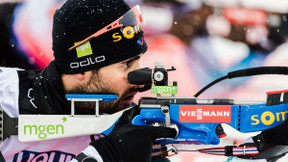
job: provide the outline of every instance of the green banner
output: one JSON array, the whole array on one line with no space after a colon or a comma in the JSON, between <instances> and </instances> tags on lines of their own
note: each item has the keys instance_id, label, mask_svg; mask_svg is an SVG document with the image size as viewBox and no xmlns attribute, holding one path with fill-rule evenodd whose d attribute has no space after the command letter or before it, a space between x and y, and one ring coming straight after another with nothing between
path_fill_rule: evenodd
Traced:
<instances>
[{"instance_id":1,"label":"green banner","mask_svg":"<svg viewBox=\"0 0 288 162\"><path fill-rule=\"evenodd\" d=\"M152 86L152 88L151 93L154 94L177 94L177 86Z\"/></svg>"}]
</instances>

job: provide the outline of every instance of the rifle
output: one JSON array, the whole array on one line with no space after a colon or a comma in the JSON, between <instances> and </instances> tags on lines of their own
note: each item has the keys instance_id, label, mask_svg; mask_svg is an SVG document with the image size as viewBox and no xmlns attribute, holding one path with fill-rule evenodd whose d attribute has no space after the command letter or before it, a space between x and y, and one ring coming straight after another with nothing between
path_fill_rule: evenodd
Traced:
<instances>
[{"instance_id":1,"label":"rifle","mask_svg":"<svg viewBox=\"0 0 288 162\"><path fill-rule=\"evenodd\" d=\"M174 139L160 139L155 142L159 144L182 144L215 145L219 144L220 138L226 135L221 126L224 122L241 133L262 131L276 126L284 122L287 118L288 98L288 90L267 92L267 102L247 101L235 101L231 99L197 99L198 96L210 87L219 82L225 79L230 79L238 77L267 74L279 74L288 75L288 67L260 67L241 70L231 72L224 76L215 80L203 88L192 97L176 97L175 94L177 90L177 82L167 83L166 72L172 69L165 70L163 65L156 65L154 73L152 69L142 69L131 72L128 76L128 80L132 84L146 84L134 78L134 75L139 77L141 73L148 73L154 81L155 86L152 87L152 93L157 94L157 97L142 97L139 102L140 112L132 121L133 124L140 125L160 125L168 127L172 125L176 125L179 131L178 136ZM251 145L218 147L192 150L187 150L219 155L231 156L256 155L249 158L264 159L269 159L272 157L282 157L288 149L285 145L268 145L264 143L260 143L260 149L258 144ZM161 96L161 94L168 94L172 95L168 97ZM177 148L175 149L172 151L177 153ZM283 94L283 101L280 100ZM172 67L173 71L176 69Z\"/></svg>"},{"instance_id":2,"label":"rifle","mask_svg":"<svg viewBox=\"0 0 288 162\"><path fill-rule=\"evenodd\" d=\"M177 89L177 83L175 82L168 84L167 71L171 71L171 69L164 69L162 64L161 66L156 64L156 68L154 70L145 68L128 73L128 80L132 84L142 84L154 82L155 86L152 86L152 93L157 94L157 97L142 97L139 102L140 114L133 119L132 123L138 125L150 125L156 123L166 126L170 126L172 123L176 124L179 129L179 134L176 139L162 140L158 140L157 143L164 144L219 144L219 133L217 136L217 128L221 123L225 123L242 133L261 131L273 127L285 121L288 111L288 90L267 92L267 101L235 101L231 99L197 99L198 96L211 86L225 79L247 76L265 74L281 74L288 75L288 67L262 67L240 70L228 73L226 76L217 79L206 86L198 92L192 97L179 97L175 96ZM151 74L153 80L142 82L142 79L137 79L144 72L147 76ZM171 96L160 96L163 94L171 94ZM283 102L280 101L282 93L283 95Z\"/></svg>"},{"instance_id":3,"label":"rifle","mask_svg":"<svg viewBox=\"0 0 288 162\"><path fill-rule=\"evenodd\" d=\"M132 123L136 125L143 125L166 126L176 125L179 131L178 136L174 139L158 139L155 143L162 144L178 144L217 145L224 134L219 128L221 123L225 123L237 130L241 132L250 132L261 131L278 125L287 119L288 90L281 91L267 92L267 102L247 101L235 101L231 99L196 99L200 94L213 85L225 79L230 79L238 77L266 74L280 74L287 75L288 71L287 67L261 67L241 70L230 72L225 76L215 80L202 89L192 97L180 97L176 96L177 90L177 82L168 82L168 72L176 70L173 66L171 69L165 69L163 63L156 63L154 69L146 68L133 71L128 74L128 81L132 84L146 84L144 91L152 86L152 93L156 94L156 97L142 97L139 101L140 114L133 119ZM13 125L18 131L19 141L25 142L46 140L102 133L107 135L112 130L115 123L125 110L109 115L103 115L99 114L99 102L108 102L117 99L118 95L97 95L66 94L66 98L71 101L71 115L19 115L18 122L18 126ZM91 115L76 115L74 109L74 101L87 102L95 102L95 114ZM1 129L3 139L10 135L5 133L8 127L5 123L3 130ZM5 121L8 118L3 111ZM172 96L161 96L164 94L169 94ZM283 94L283 101L280 100Z\"/></svg>"}]
</instances>

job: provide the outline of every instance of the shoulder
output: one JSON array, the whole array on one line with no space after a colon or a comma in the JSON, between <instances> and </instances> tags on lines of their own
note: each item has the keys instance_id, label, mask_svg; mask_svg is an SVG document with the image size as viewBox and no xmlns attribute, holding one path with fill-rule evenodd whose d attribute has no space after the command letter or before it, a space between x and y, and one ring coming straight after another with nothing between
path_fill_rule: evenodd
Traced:
<instances>
[{"instance_id":1,"label":"shoulder","mask_svg":"<svg viewBox=\"0 0 288 162\"><path fill-rule=\"evenodd\" d=\"M18 116L19 112L18 109L18 105L19 87L19 78L18 71L23 71L23 69L16 68L12 68L0 67L0 106L10 117L14 117Z\"/></svg>"}]
</instances>

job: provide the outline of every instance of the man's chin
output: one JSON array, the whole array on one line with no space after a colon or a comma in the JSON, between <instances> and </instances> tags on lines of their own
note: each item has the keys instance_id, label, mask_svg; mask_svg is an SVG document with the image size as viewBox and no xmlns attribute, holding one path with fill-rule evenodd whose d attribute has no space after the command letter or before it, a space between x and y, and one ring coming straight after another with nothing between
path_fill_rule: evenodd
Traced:
<instances>
[{"instance_id":1,"label":"man's chin","mask_svg":"<svg viewBox=\"0 0 288 162\"><path fill-rule=\"evenodd\" d=\"M117 104L113 106L111 105L109 106L105 106L104 110L103 108L101 112L101 113L108 114L113 114L122 110L129 108L131 105L129 104L123 104L117 103Z\"/></svg>"},{"instance_id":2,"label":"man's chin","mask_svg":"<svg viewBox=\"0 0 288 162\"><path fill-rule=\"evenodd\" d=\"M120 111L128 108L132 105L130 103L128 104L119 104L117 107L117 111Z\"/></svg>"}]
</instances>

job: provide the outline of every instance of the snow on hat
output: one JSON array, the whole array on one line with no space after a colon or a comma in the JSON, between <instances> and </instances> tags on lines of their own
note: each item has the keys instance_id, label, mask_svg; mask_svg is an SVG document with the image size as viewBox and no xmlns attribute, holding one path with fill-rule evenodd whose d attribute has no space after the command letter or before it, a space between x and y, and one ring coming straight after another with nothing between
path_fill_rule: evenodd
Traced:
<instances>
[{"instance_id":1,"label":"snow on hat","mask_svg":"<svg viewBox=\"0 0 288 162\"><path fill-rule=\"evenodd\" d=\"M144 33L139 25L117 27L96 37L90 37L93 38L85 41L85 39L104 28L109 29L108 25L127 14L127 11L130 11L136 7L131 8L122 0L67 0L61 8L57 10L54 15L52 36L53 38L53 48L56 65L61 73L66 74L76 74L95 69L98 69L105 66L120 62L146 52L147 48L143 33ZM83 41L77 48L71 49L74 45L82 41ZM129 16L128 20L133 19Z\"/></svg>"}]
</instances>

